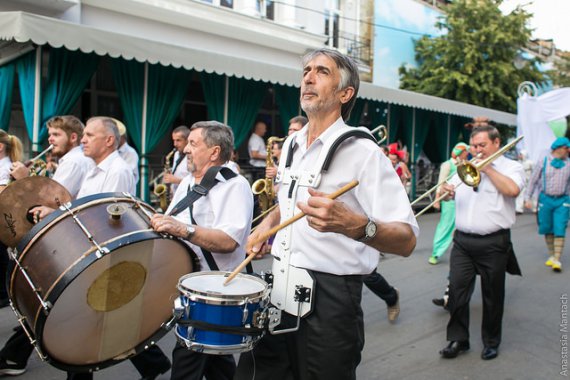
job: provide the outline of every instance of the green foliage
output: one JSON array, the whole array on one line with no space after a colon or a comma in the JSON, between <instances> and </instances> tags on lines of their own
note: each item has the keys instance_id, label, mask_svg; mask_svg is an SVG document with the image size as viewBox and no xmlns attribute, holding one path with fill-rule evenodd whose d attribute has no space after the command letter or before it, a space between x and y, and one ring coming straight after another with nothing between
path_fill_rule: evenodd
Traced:
<instances>
[{"instance_id":1,"label":"green foliage","mask_svg":"<svg viewBox=\"0 0 570 380\"><path fill-rule=\"evenodd\" d=\"M547 74L552 81L554 86L559 87L570 87L570 53L567 53L560 58L560 59L555 61L554 65L554 69L547 72Z\"/></svg>"},{"instance_id":2,"label":"green foliage","mask_svg":"<svg viewBox=\"0 0 570 380\"><path fill-rule=\"evenodd\" d=\"M531 15L519 7L508 15L503 15L498 7L503 0L458 0L452 2L446 9L447 13L437 22L436 27L447 33L441 36L432 38L425 36L415 42L415 55L419 64L419 68L400 67L401 88L490 108L511 112L516 112L517 85L524 81L531 81L538 84L543 82L545 76L537 70L536 61L531 61L522 69L515 69L513 62L521 47L525 46L531 35L531 30L526 26Z\"/></svg>"}]
</instances>

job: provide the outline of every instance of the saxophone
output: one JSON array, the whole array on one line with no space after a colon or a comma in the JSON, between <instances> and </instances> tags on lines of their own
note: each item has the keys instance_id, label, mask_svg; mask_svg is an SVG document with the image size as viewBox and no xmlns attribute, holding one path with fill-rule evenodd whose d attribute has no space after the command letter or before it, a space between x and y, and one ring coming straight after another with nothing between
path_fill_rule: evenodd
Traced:
<instances>
[{"instance_id":1,"label":"saxophone","mask_svg":"<svg viewBox=\"0 0 570 380\"><path fill-rule=\"evenodd\" d=\"M159 205L163 212L165 212L168 206L169 190L169 186L163 182L156 185L153 192L155 196L159 199ZM170 160L177 150L175 147L174 149L165 156L164 161L164 169L162 175L169 173L171 169Z\"/></svg>"},{"instance_id":2,"label":"saxophone","mask_svg":"<svg viewBox=\"0 0 570 380\"><path fill-rule=\"evenodd\" d=\"M253 194L258 196L259 205L262 213L267 211L272 205L275 197L273 182L273 178L267 177L263 179L259 179L252 184L252 190ZM271 150L273 143L278 142L284 141L287 137L280 138L276 136L272 136L267 140L266 151L266 167L271 167L275 165L271 156Z\"/></svg>"}]
</instances>

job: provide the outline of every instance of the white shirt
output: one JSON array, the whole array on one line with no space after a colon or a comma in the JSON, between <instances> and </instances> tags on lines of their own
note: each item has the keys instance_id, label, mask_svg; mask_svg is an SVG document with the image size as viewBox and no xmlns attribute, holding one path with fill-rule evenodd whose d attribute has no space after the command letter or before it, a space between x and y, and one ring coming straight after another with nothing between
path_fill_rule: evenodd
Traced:
<instances>
[{"instance_id":1,"label":"white shirt","mask_svg":"<svg viewBox=\"0 0 570 380\"><path fill-rule=\"evenodd\" d=\"M245 248L246 242L249 235L253 213L253 196L248 182L243 176L239 175L227 181L219 172L216 178L219 182L209 191L207 195L200 198L193 204L193 216L197 226L221 230L238 243L236 250L230 253L221 253L211 252L220 270L225 271L232 271L244 260L246 255ZM195 183L193 175L185 176L179 186L168 209L167 214L182 199L186 196L188 191ZM207 271L209 267L199 247L189 242L188 243L199 258L202 269ZM191 224L189 209L187 208L174 217L185 224Z\"/></svg>"},{"instance_id":2,"label":"white shirt","mask_svg":"<svg viewBox=\"0 0 570 380\"><path fill-rule=\"evenodd\" d=\"M337 150L327 173L323 173L318 190L330 194L353 180L359 180L358 186L337 198L353 211L364 214L379 222L400 222L410 225L417 237L419 229L404 188L390 161L371 140L351 138L342 143ZM308 226L306 218L302 219L292 224L291 243L291 264L297 267L339 275L369 274L378 266L379 253L376 249L338 233L322 233ZM292 169L309 169L316 162L325 141L337 130L346 125L340 117L335 123L324 132L307 148L307 127L288 138L295 137L298 145L293 154ZM280 254L278 248L285 237L282 229L276 236L272 252L276 257ZM281 185L278 192L279 203L285 205L288 194L289 186ZM306 202L309 196L307 187L299 187L296 202ZM284 211L281 215L283 220Z\"/></svg>"},{"instance_id":3,"label":"white shirt","mask_svg":"<svg viewBox=\"0 0 570 380\"><path fill-rule=\"evenodd\" d=\"M56 181L68 190L72 197L72 199L75 199L88 172L95 167L94 161L90 158L84 155L81 146L76 146L59 159L57 168L52 179Z\"/></svg>"},{"instance_id":4,"label":"white shirt","mask_svg":"<svg viewBox=\"0 0 570 380\"><path fill-rule=\"evenodd\" d=\"M249 163L253 166L258 167L266 167L266 160L262 159L257 159L251 158L253 150L259 152L257 153L263 154L266 150L266 145L262 137L254 133L253 133L250 138L248 142L248 153L250 157Z\"/></svg>"},{"instance_id":5,"label":"white shirt","mask_svg":"<svg viewBox=\"0 0 570 380\"><path fill-rule=\"evenodd\" d=\"M187 166L187 158L185 154L178 151L176 151L173 158L172 167L173 172L171 173L175 176L182 179L188 176L189 172ZM171 184L171 189L170 187L171 194L174 194L178 188L179 184ZM183 155L182 159L178 165L176 165L181 155Z\"/></svg>"},{"instance_id":6,"label":"white shirt","mask_svg":"<svg viewBox=\"0 0 570 380\"><path fill-rule=\"evenodd\" d=\"M512 227L516 219L515 208L515 197L508 197L499 193L486 174L481 173L481 181L476 192L473 188L463 184L457 187L455 194L456 218L456 229L463 232L484 235L489 234L504 229L508 229ZM522 192L525 181L525 176L523 166L519 163L501 156L491 163L494 169L513 180ZM456 175L450 182L456 185L459 181Z\"/></svg>"},{"instance_id":7,"label":"white shirt","mask_svg":"<svg viewBox=\"0 0 570 380\"><path fill-rule=\"evenodd\" d=\"M120 156L118 151L114 151L95 167L89 171L78 193L77 198L81 198L90 195L108 192L127 192L135 195L135 188L134 177L129 166Z\"/></svg>"},{"instance_id":8,"label":"white shirt","mask_svg":"<svg viewBox=\"0 0 570 380\"><path fill-rule=\"evenodd\" d=\"M118 150L119 154L123 159L132 169L135 180L135 184L139 181L139 158L138 154L134 148L130 146L126 141L122 146L120 146Z\"/></svg>"},{"instance_id":9,"label":"white shirt","mask_svg":"<svg viewBox=\"0 0 570 380\"><path fill-rule=\"evenodd\" d=\"M7 185L10 180L10 170L12 162L8 155L5 157L1 159L0 160L0 186L2 186Z\"/></svg>"}]
</instances>

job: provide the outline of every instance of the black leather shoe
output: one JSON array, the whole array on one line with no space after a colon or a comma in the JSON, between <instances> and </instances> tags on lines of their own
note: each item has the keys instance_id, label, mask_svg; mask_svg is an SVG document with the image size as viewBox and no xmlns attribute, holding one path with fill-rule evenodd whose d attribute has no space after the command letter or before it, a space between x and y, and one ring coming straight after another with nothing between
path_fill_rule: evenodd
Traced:
<instances>
[{"instance_id":1,"label":"black leather shoe","mask_svg":"<svg viewBox=\"0 0 570 380\"><path fill-rule=\"evenodd\" d=\"M470 346L469 341L451 341L445 348L440 351L440 355L444 358L453 358L457 357L460 353L464 352L470 349Z\"/></svg>"},{"instance_id":2,"label":"black leather shoe","mask_svg":"<svg viewBox=\"0 0 570 380\"><path fill-rule=\"evenodd\" d=\"M442 307L446 306L445 305L445 302L443 298L434 298L433 300L432 298L432 303L437 306Z\"/></svg>"},{"instance_id":3,"label":"black leather shoe","mask_svg":"<svg viewBox=\"0 0 570 380\"><path fill-rule=\"evenodd\" d=\"M494 347L489 347L485 346L481 354L481 358L484 360L490 360L496 358L498 355L498 348Z\"/></svg>"}]
</instances>

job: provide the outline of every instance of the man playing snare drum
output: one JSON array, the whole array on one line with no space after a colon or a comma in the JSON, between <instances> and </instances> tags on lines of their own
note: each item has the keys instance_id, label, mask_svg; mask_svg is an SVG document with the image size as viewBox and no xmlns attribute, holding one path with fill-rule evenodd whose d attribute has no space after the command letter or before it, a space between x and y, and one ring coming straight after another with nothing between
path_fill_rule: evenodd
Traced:
<instances>
[{"instance_id":1,"label":"man playing snare drum","mask_svg":"<svg viewBox=\"0 0 570 380\"><path fill-rule=\"evenodd\" d=\"M187 156L187 163L190 174L182 180L166 213L168 215L178 208L179 201L185 198L198 185L208 188L207 194L196 199L190 208L186 207L174 217L157 214L151 220L153 228L158 232L164 232L186 239L198 256L203 270L214 270L231 271L241 263L245 256L245 244L249 234L253 210L253 197L249 184L245 178L232 172L226 165L231 157L234 139L230 128L216 121L204 121L192 125L184 152ZM236 366L232 355L213 355L195 352L188 349L178 342L173 351L173 363L170 380L201 380L203 376L216 380L233 379Z\"/></svg>"}]
</instances>

